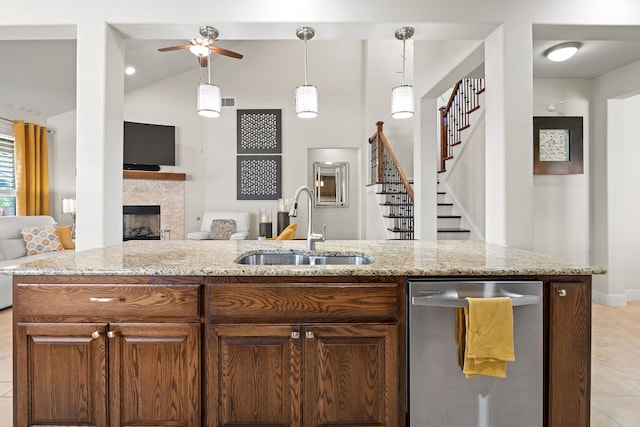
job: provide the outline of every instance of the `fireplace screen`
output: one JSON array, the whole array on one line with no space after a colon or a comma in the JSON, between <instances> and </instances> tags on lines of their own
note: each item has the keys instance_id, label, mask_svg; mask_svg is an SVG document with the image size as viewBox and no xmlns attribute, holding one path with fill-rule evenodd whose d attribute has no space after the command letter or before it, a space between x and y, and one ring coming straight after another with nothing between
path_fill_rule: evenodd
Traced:
<instances>
[{"instance_id":1,"label":"fireplace screen","mask_svg":"<svg viewBox=\"0 0 640 427\"><path fill-rule=\"evenodd\" d=\"M123 206L123 241L132 240L160 240L160 205L152 205L130 206Z\"/></svg>"}]
</instances>

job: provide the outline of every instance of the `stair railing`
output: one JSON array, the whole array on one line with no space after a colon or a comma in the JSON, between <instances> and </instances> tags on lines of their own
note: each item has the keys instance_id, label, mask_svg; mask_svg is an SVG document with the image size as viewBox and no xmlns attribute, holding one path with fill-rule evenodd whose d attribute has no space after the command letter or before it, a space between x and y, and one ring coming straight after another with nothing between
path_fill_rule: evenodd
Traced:
<instances>
[{"instance_id":1,"label":"stair railing","mask_svg":"<svg viewBox=\"0 0 640 427\"><path fill-rule=\"evenodd\" d=\"M413 224L414 226L413 209L414 191L387 139L383 131L383 121L376 122L377 132L369 138L371 151L370 184L379 184L383 187L381 193L385 198L385 202L380 205L387 206L388 212L385 218L391 219L394 225L387 229L394 233L399 239L411 241L414 237Z\"/></svg>"},{"instance_id":2,"label":"stair railing","mask_svg":"<svg viewBox=\"0 0 640 427\"><path fill-rule=\"evenodd\" d=\"M376 122L377 130L369 139L371 150L371 184L383 184L386 182L401 182L408 196L413 200L414 198L414 191L387 139L383 131L383 121Z\"/></svg>"},{"instance_id":3,"label":"stair railing","mask_svg":"<svg viewBox=\"0 0 640 427\"><path fill-rule=\"evenodd\" d=\"M441 126L440 143L440 172L446 171L446 161L452 159L454 147L462 143L461 132L469 127L469 114L480 108L479 99L480 94L485 92L484 79L463 79L456 84L446 105L440 108L440 122Z\"/></svg>"}]
</instances>

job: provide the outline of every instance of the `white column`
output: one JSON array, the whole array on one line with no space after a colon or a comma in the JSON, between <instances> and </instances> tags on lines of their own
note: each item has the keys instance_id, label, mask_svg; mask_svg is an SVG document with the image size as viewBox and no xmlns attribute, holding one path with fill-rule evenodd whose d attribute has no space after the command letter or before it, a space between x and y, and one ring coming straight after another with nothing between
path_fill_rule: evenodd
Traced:
<instances>
[{"instance_id":1,"label":"white column","mask_svg":"<svg viewBox=\"0 0 640 427\"><path fill-rule=\"evenodd\" d=\"M508 22L496 30L485 40L486 122L486 241L490 243L503 244L531 250L533 243L533 208L532 197L533 193L532 126L532 31L530 22Z\"/></svg>"},{"instance_id":2,"label":"white column","mask_svg":"<svg viewBox=\"0 0 640 427\"><path fill-rule=\"evenodd\" d=\"M82 20L78 25L77 38L77 114L76 171L77 221L76 234L76 248L82 250L118 243L122 241L122 131L124 88L124 44L120 35L104 21L94 20Z\"/></svg>"},{"instance_id":3,"label":"white column","mask_svg":"<svg viewBox=\"0 0 640 427\"><path fill-rule=\"evenodd\" d=\"M414 128L414 215L415 239L422 240L437 240L437 174L438 150L437 137L438 133L437 126L437 108L436 99L415 97L415 114L417 118Z\"/></svg>"}]
</instances>

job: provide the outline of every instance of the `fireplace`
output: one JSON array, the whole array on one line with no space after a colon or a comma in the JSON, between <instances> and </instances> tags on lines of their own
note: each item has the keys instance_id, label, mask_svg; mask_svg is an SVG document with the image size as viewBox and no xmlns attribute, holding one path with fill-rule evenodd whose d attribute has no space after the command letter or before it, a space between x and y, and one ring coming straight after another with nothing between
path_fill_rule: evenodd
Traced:
<instances>
[{"instance_id":1,"label":"fireplace","mask_svg":"<svg viewBox=\"0 0 640 427\"><path fill-rule=\"evenodd\" d=\"M123 208L123 241L132 240L160 240L160 205L125 205Z\"/></svg>"}]
</instances>

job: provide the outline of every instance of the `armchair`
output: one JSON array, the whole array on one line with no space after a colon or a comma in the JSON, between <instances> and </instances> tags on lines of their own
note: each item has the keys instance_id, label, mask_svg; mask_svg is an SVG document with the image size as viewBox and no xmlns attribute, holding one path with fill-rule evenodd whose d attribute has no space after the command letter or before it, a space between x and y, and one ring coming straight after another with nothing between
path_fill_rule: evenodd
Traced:
<instances>
[{"instance_id":1,"label":"armchair","mask_svg":"<svg viewBox=\"0 0 640 427\"><path fill-rule=\"evenodd\" d=\"M250 214L247 212L204 212L202 216L200 231L192 232L187 235L187 239L192 240L212 240L210 233L212 221L217 219L224 220L235 220L236 232L230 236L230 240L245 240L249 238L250 218Z\"/></svg>"}]
</instances>

